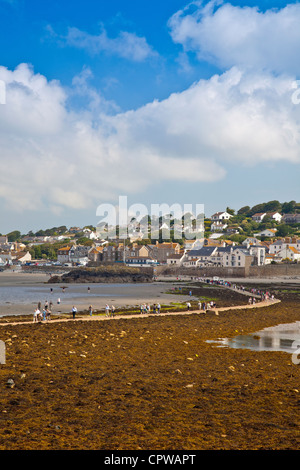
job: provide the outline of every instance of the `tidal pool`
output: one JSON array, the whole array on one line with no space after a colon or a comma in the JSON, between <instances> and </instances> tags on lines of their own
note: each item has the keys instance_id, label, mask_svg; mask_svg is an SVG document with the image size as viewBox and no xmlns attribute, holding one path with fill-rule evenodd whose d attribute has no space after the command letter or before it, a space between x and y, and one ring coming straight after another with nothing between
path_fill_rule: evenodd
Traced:
<instances>
[{"instance_id":1,"label":"tidal pool","mask_svg":"<svg viewBox=\"0 0 300 470\"><path fill-rule=\"evenodd\" d=\"M223 338L216 340L211 340L206 342L215 344L219 347L226 347L240 349L249 349L257 351L282 351L290 353L293 353L300 348L300 321L288 324L280 324L273 327L269 327L255 333L244 335L238 335L232 338Z\"/></svg>"}]
</instances>

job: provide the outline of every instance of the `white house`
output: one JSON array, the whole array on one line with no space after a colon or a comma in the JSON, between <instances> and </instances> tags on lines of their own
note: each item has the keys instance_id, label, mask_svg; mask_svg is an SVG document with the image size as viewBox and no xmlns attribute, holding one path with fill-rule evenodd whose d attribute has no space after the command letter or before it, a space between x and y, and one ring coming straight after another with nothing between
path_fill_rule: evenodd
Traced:
<instances>
[{"instance_id":1,"label":"white house","mask_svg":"<svg viewBox=\"0 0 300 470\"><path fill-rule=\"evenodd\" d=\"M12 264L12 256L10 252L8 253L0 253L0 265L2 265L2 266L6 264Z\"/></svg>"},{"instance_id":2,"label":"white house","mask_svg":"<svg viewBox=\"0 0 300 470\"><path fill-rule=\"evenodd\" d=\"M275 229L266 229L258 233L254 234L255 237L259 236L260 237L274 237L276 233L277 229L273 228Z\"/></svg>"},{"instance_id":3,"label":"white house","mask_svg":"<svg viewBox=\"0 0 300 470\"><path fill-rule=\"evenodd\" d=\"M18 262L23 264L24 263L31 261L32 257L29 251L25 252L18 252L15 256L15 260Z\"/></svg>"},{"instance_id":4,"label":"white house","mask_svg":"<svg viewBox=\"0 0 300 470\"><path fill-rule=\"evenodd\" d=\"M269 250L270 254L276 254L283 250L287 248L287 246L295 248L298 251L300 251L300 239L299 239L295 237L290 238L290 237L285 238L287 239L281 239L277 240L271 244L270 243Z\"/></svg>"},{"instance_id":5,"label":"white house","mask_svg":"<svg viewBox=\"0 0 300 470\"><path fill-rule=\"evenodd\" d=\"M168 265L181 266L183 262L184 258L185 255L183 253L177 254L176 254L175 253L168 256L167 257L167 263Z\"/></svg>"},{"instance_id":6,"label":"white house","mask_svg":"<svg viewBox=\"0 0 300 470\"><path fill-rule=\"evenodd\" d=\"M227 228L228 224L221 222L223 221L218 220L216 221L214 221L211 225L211 231L214 232L221 232L225 229Z\"/></svg>"},{"instance_id":7,"label":"white house","mask_svg":"<svg viewBox=\"0 0 300 470\"><path fill-rule=\"evenodd\" d=\"M261 241L254 237L249 237L245 239L242 243L242 245L248 246L249 245L260 245Z\"/></svg>"},{"instance_id":8,"label":"white house","mask_svg":"<svg viewBox=\"0 0 300 470\"><path fill-rule=\"evenodd\" d=\"M225 211L223 212L217 212L211 216L211 220L214 221L218 221L229 220L232 216L232 215Z\"/></svg>"},{"instance_id":9,"label":"white house","mask_svg":"<svg viewBox=\"0 0 300 470\"><path fill-rule=\"evenodd\" d=\"M300 260L300 251L299 251L293 247L288 245L287 245L278 252L277 253L277 257L283 259L288 259L292 261L296 261Z\"/></svg>"},{"instance_id":10,"label":"white house","mask_svg":"<svg viewBox=\"0 0 300 470\"><path fill-rule=\"evenodd\" d=\"M231 248L230 252L224 252L223 257L223 263L222 265L226 267L244 267L249 264L253 261L253 257L247 249L238 247L233 247L235 248Z\"/></svg>"},{"instance_id":11,"label":"white house","mask_svg":"<svg viewBox=\"0 0 300 470\"><path fill-rule=\"evenodd\" d=\"M249 247L249 254L253 256L253 264L256 265L260 266L265 264L266 256L266 246L252 245Z\"/></svg>"},{"instance_id":12,"label":"white house","mask_svg":"<svg viewBox=\"0 0 300 470\"><path fill-rule=\"evenodd\" d=\"M255 213L252 217L252 218L254 221L259 223L262 222L263 219L266 215L265 211L264 213Z\"/></svg>"},{"instance_id":13,"label":"white house","mask_svg":"<svg viewBox=\"0 0 300 470\"><path fill-rule=\"evenodd\" d=\"M271 212L273 213L267 213L267 216L272 218L273 219L278 223L280 223L282 219L282 215L280 213L276 212Z\"/></svg>"}]
</instances>

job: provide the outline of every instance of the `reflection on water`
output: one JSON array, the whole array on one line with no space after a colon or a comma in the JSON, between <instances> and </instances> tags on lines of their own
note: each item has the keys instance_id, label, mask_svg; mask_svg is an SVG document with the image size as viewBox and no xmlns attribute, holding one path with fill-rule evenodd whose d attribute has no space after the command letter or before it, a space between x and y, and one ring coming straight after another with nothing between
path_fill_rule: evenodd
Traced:
<instances>
[{"instance_id":1,"label":"reflection on water","mask_svg":"<svg viewBox=\"0 0 300 470\"><path fill-rule=\"evenodd\" d=\"M257 351L282 351L292 353L298 348L300 347L300 321L289 324L281 324L274 327L267 328L255 333L247 335L239 335L233 338L225 338L214 341L207 341L216 344L220 347L227 347L239 349L249 349Z\"/></svg>"}]
</instances>

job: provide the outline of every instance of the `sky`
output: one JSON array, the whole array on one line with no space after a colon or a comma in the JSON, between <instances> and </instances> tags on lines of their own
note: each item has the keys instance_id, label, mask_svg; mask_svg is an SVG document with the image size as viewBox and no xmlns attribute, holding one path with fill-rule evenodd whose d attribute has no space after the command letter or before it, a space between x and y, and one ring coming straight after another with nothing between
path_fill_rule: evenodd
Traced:
<instances>
[{"instance_id":1,"label":"sky","mask_svg":"<svg viewBox=\"0 0 300 470\"><path fill-rule=\"evenodd\" d=\"M104 204L118 205L119 196L127 196L129 208L134 204L144 204L150 213L153 204L203 205L207 217L228 207L235 210L273 200L299 202L300 134L300 2L266 1L203 2L127 0L83 0L42 2L38 0L0 0L0 234L18 230L22 233L64 225L73 226L98 225L97 208Z\"/></svg>"}]
</instances>

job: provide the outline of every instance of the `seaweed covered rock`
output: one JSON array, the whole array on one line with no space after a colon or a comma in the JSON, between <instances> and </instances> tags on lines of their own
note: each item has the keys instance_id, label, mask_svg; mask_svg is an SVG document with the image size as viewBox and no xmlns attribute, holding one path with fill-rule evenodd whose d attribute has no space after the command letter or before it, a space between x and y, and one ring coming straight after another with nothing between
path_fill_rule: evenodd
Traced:
<instances>
[{"instance_id":1,"label":"seaweed covered rock","mask_svg":"<svg viewBox=\"0 0 300 470\"><path fill-rule=\"evenodd\" d=\"M67 273L61 275L52 276L47 283L117 283L134 282L139 283L148 282L152 282L153 278L153 268L135 268L124 266L107 265L93 268L87 267L74 268Z\"/></svg>"}]
</instances>

